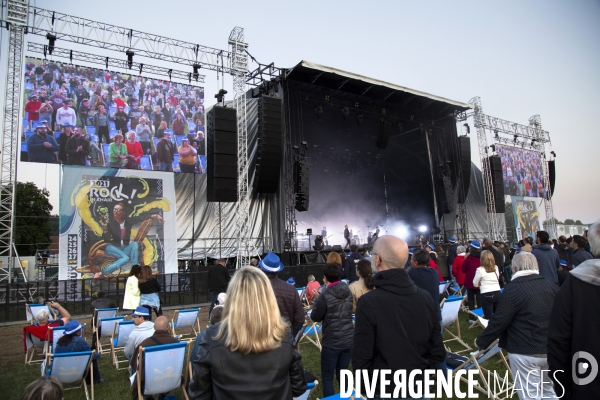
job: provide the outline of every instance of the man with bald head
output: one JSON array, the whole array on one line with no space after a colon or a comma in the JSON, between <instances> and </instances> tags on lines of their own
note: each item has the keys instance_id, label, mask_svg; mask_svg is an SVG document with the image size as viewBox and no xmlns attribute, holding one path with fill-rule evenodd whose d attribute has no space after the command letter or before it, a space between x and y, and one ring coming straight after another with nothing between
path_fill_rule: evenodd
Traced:
<instances>
[{"instance_id":1,"label":"man with bald head","mask_svg":"<svg viewBox=\"0 0 600 400\"><path fill-rule=\"evenodd\" d=\"M368 370L371 377L374 370L388 369L392 371L403 370L409 375L412 370L432 369L438 364L445 361L446 353L441 337L438 309L428 292L417 287L404 269L408 256L408 248L405 242L399 238L387 234L376 241L373 248L371 260L372 269L375 274L370 285L376 289L360 297L355 316L355 328L352 359L354 369ZM388 390L394 386L389 384ZM375 393L380 393L378 387Z\"/></svg>"}]
</instances>

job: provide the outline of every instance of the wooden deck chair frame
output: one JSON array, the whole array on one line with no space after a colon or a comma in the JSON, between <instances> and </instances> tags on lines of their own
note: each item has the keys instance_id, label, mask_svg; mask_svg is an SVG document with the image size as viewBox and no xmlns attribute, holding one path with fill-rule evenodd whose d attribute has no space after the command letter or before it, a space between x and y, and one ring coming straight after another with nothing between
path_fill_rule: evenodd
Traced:
<instances>
[{"instance_id":1,"label":"wooden deck chair frame","mask_svg":"<svg viewBox=\"0 0 600 400\"><path fill-rule=\"evenodd\" d=\"M317 379L313 382L307 382L307 389L305 393L297 397L294 397L294 400L308 400L313 390L317 387L319 383Z\"/></svg>"},{"instance_id":2,"label":"wooden deck chair frame","mask_svg":"<svg viewBox=\"0 0 600 400\"><path fill-rule=\"evenodd\" d=\"M177 334L175 330L177 328L177 324L179 323L178 319L181 314L185 314L195 312L197 313L194 323L190 326L185 326L182 328L192 328L193 333L193 337L183 340L195 340L201 329L200 326L200 322L199 317L201 308L194 308L190 309L186 309L176 310L172 319L171 323L171 327L172 335L181 337L188 335L192 335L191 333L187 333L182 334L182 333Z\"/></svg>"},{"instance_id":3,"label":"wooden deck chair frame","mask_svg":"<svg viewBox=\"0 0 600 400\"><path fill-rule=\"evenodd\" d=\"M309 304L306 293L307 288L305 287L301 287L303 288L296 288L296 290L299 296L300 300L303 305L305 305Z\"/></svg>"},{"instance_id":4,"label":"wooden deck chair frame","mask_svg":"<svg viewBox=\"0 0 600 400\"><path fill-rule=\"evenodd\" d=\"M58 379L63 386L63 390L69 390L81 388L83 386L86 397L86 400L90 400L90 392L91 394L91 400L94 400L94 381L92 363L94 354L90 349L90 351L67 353L54 354L50 356L46 365L46 369L44 372L46 376L52 376ZM72 382L64 382L60 379L60 375L52 375L53 368L56 367L54 360L57 358L72 357L78 357L85 356L89 357L87 364L86 371L81 378L81 383L73 387L67 387L66 385ZM86 378L89 373L90 375L90 388L88 391L88 386L86 382Z\"/></svg>"},{"instance_id":5,"label":"wooden deck chair frame","mask_svg":"<svg viewBox=\"0 0 600 400\"><path fill-rule=\"evenodd\" d=\"M442 309L442 325L444 322L444 310L443 306L446 304L454 303L458 308L456 312L456 318L450 322L443 328L445 333L446 333L452 337L443 341L446 348L449 352L459 353L471 350L473 349L465 342L462 339L460 327L460 320L458 314L460 312L464 298L463 296L451 296L442 300L440 306ZM458 351L454 351L449 348L445 343L456 341L462 345L465 349ZM457 334L453 333L447 328L452 325L456 325Z\"/></svg>"},{"instance_id":6,"label":"wooden deck chair frame","mask_svg":"<svg viewBox=\"0 0 600 400\"><path fill-rule=\"evenodd\" d=\"M440 296L447 292L447 291L451 284L451 281L444 281L439 283L439 294Z\"/></svg>"},{"instance_id":7,"label":"wooden deck chair frame","mask_svg":"<svg viewBox=\"0 0 600 400\"><path fill-rule=\"evenodd\" d=\"M92 321L92 326L94 334L98 328L97 324L99 323L98 319L115 317L117 316L119 308L115 308L106 308L94 309L94 313ZM98 315L101 314L103 315Z\"/></svg>"},{"instance_id":8,"label":"wooden deck chair frame","mask_svg":"<svg viewBox=\"0 0 600 400\"><path fill-rule=\"evenodd\" d=\"M320 325L313 321L308 317L306 317L304 325L298 333L296 339L296 343L299 352L300 350L300 345L305 339L317 347L322 352L322 346L320 340L319 333L321 330L321 325ZM314 335L315 336L314 340L310 335Z\"/></svg>"},{"instance_id":9,"label":"wooden deck chair frame","mask_svg":"<svg viewBox=\"0 0 600 400\"><path fill-rule=\"evenodd\" d=\"M128 359L119 360L117 352L124 350L126 344L118 341L124 337L121 336L125 333L120 328L123 326L131 327L130 333L135 327L133 320L123 320L115 323L113 333L111 338L110 347L111 359L113 364L118 371L119 367L119 364L125 363L129 363Z\"/></svg>"},{"instance_id":10,"label":"wooden deck chair frame","mask_svg":"<svg viewBox=\"0 0 600 400\"><path fill-rule=\"evenodd\" d=\"M483 312L482 308L477 308L479 309L471 310L467 311L470 317L471 320L471 318L475 321L469 327L469 329L471 329L478 326L484 329L488 325L486 324L482 324L479 320L484 319L483 316Z\"/></svg>"},{"instance_id":11,"label":"wooden deck chair frame","mask_svg":"<svg viewBox=\"0 0 600 400\"><path fill-rule=\"evenodd\" d=\"M50 355L52 355L57 342L64 334L65 326L56 326L54 327L49 327L48 330L45 351L46 361Z\"/></svg>"},{"instance_id":12,"label":"wooden deck chair frame","mask_svg":"<svg viewBox=\"0 0 600 400\"><path fill-rule=\"evenodd\" d=\"M36 323L36 318L38 312L44 309L48 309L50 319L55 320L57 316L53 309L49 306L45 304L41 303L26 303L26 313L27 321L32 325Z\"/></svg>"},{"instance_id":13,"label":"wooden deck chair frame","mask_svg":"<svg viewBox=\"0 0 600 400\"><path fill-rule=\"evenodd\" d=\"M193 342L180 342L177 343L153 346L145 348L141 346L139 347L138 362L136 373L136 381L139 399L143 399L145 395L142 395L142 377L144 377L144 360L146 352L152 352L170 348L175 348L179 347L183 344L187 347L187 364L186 362L186 358L184 357L181 374L181 388L185 399L189 400L186 389L187 383L189 359L189 354L193 345ZM151 393L146 395L155 395ZM176 389L174 388L170 390Z\"/></svg>"},{"instance_id":14,"label":"wooden deck chair frame","mask_svg":"<svg viewBox=\"0 0 600 400\"><path fill-rule=\"evenodd\" d=\"M45 355L47 346L47 342L33 335L25 329L23 331L25 342L29 341L32 345L26 349L25 356L25 364L30 365L34 363L42 363L45 359ZM36 354L42 358L35 358Z\"/></svg>"},{"instance_id":15,"label":"wooden deck chair frame","mask_svg":"<svg viewBox=\"0 0 600 400\"><path fill-rule=\"evenodd\" d=\"M98 353L102 354L106 353L110 353L110 346L106 350L102 343L101 339L107 337L111 338L114 331L114 326L118 321L122 321L126 318L123 316L117 316L113 317L105 318L99 321L99 328L102 327L102 322L112 324L108 329L106 333L103 328L101 335L98 329L94 332L96 339L96 346Z\"/></svg>"},{"instance_id":16,"label":"wooden deck chair frame","mask_svg":"<svg viewBox=\"0 0 600 400\"><path fill-rule=\"evenodd\" d=\"M475 389L487 396L490 382L487 379L488 369L484 368L481 364L486 361L495 356L496 354L500 356L500 361L505 365L508 377L512 381L512 372L508 362L502 350L497 346L499 341L498 339L485 349L471 353L465 362L452 370L452 375L455 376L458 371L462 369L469 369L474 368L479 371L479 384L474 386ZM515 382L507 382L502 378L501 387L503 390L499 393L492 394L491 400L503 400L509 398L508 393L511 392ZM468 383L468 379L465 374L460 377L461 381ZM491 376L495 372L490 370ZM488 354L488 352L493 352L493 354Z\"/></svg>"}]
</instances>

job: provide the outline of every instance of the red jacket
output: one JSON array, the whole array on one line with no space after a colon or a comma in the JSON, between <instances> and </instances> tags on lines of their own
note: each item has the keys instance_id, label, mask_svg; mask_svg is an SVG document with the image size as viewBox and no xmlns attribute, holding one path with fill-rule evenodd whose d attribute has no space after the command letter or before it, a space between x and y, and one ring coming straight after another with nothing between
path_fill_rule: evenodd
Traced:
<instances>
[{"instance_id":1,"label":"red jacket","mask_svg":"<svg viewBox=\"0 0 600 400\"><path fill-rule=\"evenodd\" d=\"M454 260L452 266L452 273L455 278L456 282L460 285L464 285L465 279L466 274L462 271L462 267L464 260L465 262L465 255L457 255Z\"/></svg>"},{"instance_id":2,"label":"red jacket","mask_svg":"<svg viewBox=\"0 0 600 400\"><path fill-rule=\"evenodd\" d=\"M140 143L136 140L132 145L128 140L124 142L127 148L128 154L134 156L139 163L140 156L144 155L143 150Z\"/></svg>"},{"instance_id":3,"label":"red jacket","mask_svg":"<svg viewBox=\"0 0 600 400\"><path fill-rule=\"evenodd\" d=\"M464 261L461 268L462 272L465 273L464 286L469 289L479 289L474 286L473 282L476 272L477 268L481 266L480 257L481 252L471 252L468 257Z\"/></svg>"},{"instance_id":4,"label":"red jacket","mask_svg":"<svg viewBox=\"0 0 600 400\"><path fill-rule=\"evenodd\" d=\"M429 262L429 267L436 270L438 275L439 280L440 282L444 282L445 280L442 275L436 263L430 257Z\"/></svg>"},{"instance_id":5,"label":"red jacket","mask_svg":"<svg viewBox=\"0 0 600 400\"><path fill-rule=\"evenodd\" d=\"M39 111L42 104L40 101L32 101L32 100L27 102L25 107L25 111L28 112L28 121L35 121L39 120Z\"/></svg>"}]
</instances>

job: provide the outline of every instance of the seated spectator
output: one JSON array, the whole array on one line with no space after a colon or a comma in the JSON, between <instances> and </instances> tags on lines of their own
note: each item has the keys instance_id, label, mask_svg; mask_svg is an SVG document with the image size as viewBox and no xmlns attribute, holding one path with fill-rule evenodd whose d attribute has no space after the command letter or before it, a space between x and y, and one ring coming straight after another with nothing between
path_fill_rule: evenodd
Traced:
<instances>
[{"instance_id":1,"label":"seated spectator","mask_svg":"<svg viewBox=\"0 0 600 400\"><path fill-rule=\"evenodd\" d=\"M318 297L318 292L321 286L320 284L313 275L309 275L308 278L308 282L306 290L307 301L312 302L316 296L312 293L316 290Z\"/></svg>"},{"instance_id":2,"label":"seated spectator","mask_svg":"<svg viewBox=\"0 0 600 400\"><path fill-rule=\"evenodd\" d=\"M56 378L47 376L42 376L29 384L26 388L23 395L22 400L62 400L64 393L63 386Z\"/></svg>"},{"instance_id":3,"label":"seated spectator","mask_svg":"<svg viewBox=\"0 0 600 400\"><path fill-rule=\"evenodd\" d=\"M462 288L464 285L465 278L465 274L462 270L462 266L465 259L467 255L465 246L457 246L457 253L454 259L452 266L452 274L454 277L457 284Z\"/></svg>"},{"instance_id":4,"label":"seated spectator","mask_svg":"<svg viewBox=\"0 0 600 400\"><path fill-rule=\"evenodd\" d=\"M555 394L548 373L547 346L548 330L553 304L559 287L540 275L536 257L529 252L522 252L514 256L513 263L513 274L511 284L506 286L498 303L497 310L492 316L485 331L476 339L476 343L480 350L490 346L496 339L500 338L499 346L507 351L513 375L518 371L519 375L527 379L515 379L515 386L521 399L529 398L526 393L539 393L541 388L546 398L554 398Z\"/></svg>"},{"instance_id":5,"label":"seated spectator","mask_svg":"<svg viewBox=\"0 0 600 400\"><path fill-rule=\"evenodd\" d=\"M71 316L69 312L57 302L51 301L48 305L53 308L57 310L60 314L60 318L56 320L50 320L50 313L44 309L39 311L36 317L37 321L37 325L42 326L47 325L51 325L63 326L67 324L71 320Z\"/></svg>"},{"instance_id":6,"label":"seated spectator","mask_svg":"<svg viewBox=\"0 0 600 400\"><path fill-rule=\"evenodd\" d=\"M485 318L489 320L497 308L497 304L501 294L499 280L499 270L497 265L495 265L495 261L493 253L488 250L481 251L480 260L481 266L477 268L473 281L473 285L479 288L480 292L479 296L483 310Z\"/></svg>"},{"instance_id":7,"label":"seated spectator","mask_svg":"<svg viewBox=\"0 0 600 400\"><path fill-rule=\"evenodd\" d=\"M358 301L361 296L371 291L370 285L372 278L372 274L371 262L368 260L360 260L356 267L358 278L358 280L353 282L348 286L351 292L353 301L352 313L355 313Z\"/></svg>"},{"instance_id":8,"label":"seated spectator","mask_svg":"<svg viewBox=\"0 0 600 400\"><path fill-rule=\"evenodd\" d=\"M90 346L81 336L81 332L84 326L76 320L70 320L65 326L64 334L58 341L54 350L56 354L86 351L91 350ZM100 353L94 353L92 364L94 380L94 384L99 384L105 381L101 377L98 367L97 361L100 357ZM86 382L90 384L90 374L86 378Z\"/></svg>"},{"instance_id":9,"label":"seated spectator","mask_svg":"<svg viewBox=\"0 0 600 400\"><path fill-rule=\"evenodd\" d=\"M150 310L139 305L131 315L135 326L130 335L124 349L124 354L127 359L130 360L135 350L143 340L153 335L154 333L154 323L150 321Z\"/></svg>"},{"instance_id":10,"label":"seated spectator","mask_svg":"<svg viewBox=\"0 0 600 400\"><path fill-rule=\"evenodd\" d=\"M222 305L215 306L210 314L209 321L209 326L215 325L221 322L223 315L224 306ZM200 341L200 337L207 331L205 330L199 333L195 341L191 355L192 359L191 361L194 361L194 358L197 353L198 345Z\"/></svg>"},{"instance_id":11,"label":"seated spectator","mask_svg":"<svg viewBox=\"0 0 600 400\"><path fill-rule=\"evenodd\" d=\"M341 384L340 375L341 369L347 369L350 363L354 331L354 326L352 320L352 296L346 283L340 281L340 271L338 265L329 262L324 268L324 282L326 287L315 301L311 315L311 319L316 322L322 322L321 376L323 383L323 394L326 398L335 394L333 382L334 373Z\"/></svg>"}]
</instances>

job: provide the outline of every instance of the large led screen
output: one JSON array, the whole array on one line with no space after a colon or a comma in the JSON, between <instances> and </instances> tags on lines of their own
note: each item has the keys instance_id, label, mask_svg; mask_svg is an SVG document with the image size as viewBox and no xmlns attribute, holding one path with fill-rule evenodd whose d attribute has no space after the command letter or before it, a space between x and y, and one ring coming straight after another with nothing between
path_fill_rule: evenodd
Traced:
<instances>
[{"instance_id":1,"label":"large led screen","mask_svg":"<svg viewBox=\"0 0 600 400\"><path fill-rule=\"evenodd\" d=\"M532 197L545 197L545 190L543 182L543 175L541 155L539 152L514 147L497 145L496 150L502 161L502 167L504 190L504 195Z\"/></svg>"}]
</instances>

